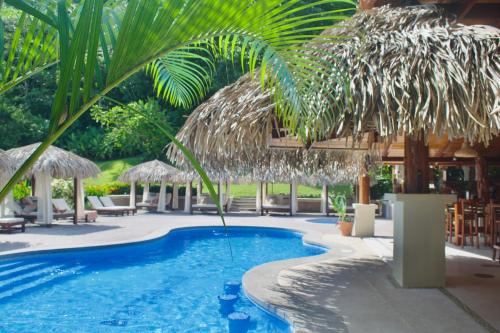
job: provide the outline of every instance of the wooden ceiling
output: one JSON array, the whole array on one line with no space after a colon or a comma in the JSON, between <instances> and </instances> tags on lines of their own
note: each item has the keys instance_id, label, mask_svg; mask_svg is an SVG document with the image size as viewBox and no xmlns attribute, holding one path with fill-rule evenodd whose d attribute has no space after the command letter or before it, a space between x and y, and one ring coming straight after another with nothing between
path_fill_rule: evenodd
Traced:
<instances>
[{"instance_id":1,"label":"wooden ceiling","mask_svg":"<svg viewBox=\"0 0 500 333\"><path fill-rule=\"evenodd\" d=\"M422 4L433 4L445 8L445 10L455 15L458 19L458 21L464 24L471 25L481 24L494 26L498 28L500 27L500 0L418 0Z\"/></svg>"}]
</instances>

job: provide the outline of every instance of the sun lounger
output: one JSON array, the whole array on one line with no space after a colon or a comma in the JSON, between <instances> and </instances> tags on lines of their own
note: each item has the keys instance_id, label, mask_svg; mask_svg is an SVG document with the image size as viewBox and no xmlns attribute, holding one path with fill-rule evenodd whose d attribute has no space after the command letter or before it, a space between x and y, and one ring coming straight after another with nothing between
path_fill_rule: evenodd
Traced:
<instances>
[{"instance_id":1,"label":"sun lounger","mask_svg":"<svg viewBox=\"0 0 500 333\"><path fill-rule=\"evenodd\" d=\"M112 199L108 196L104 196L99 198L100 202L101 201L105 208L117 208L124 209L129 215L130 213L134 214L137 212L137 208L133 206L118 206L113 203Z\"/></svg>"},{"instance_id":2,"label":"sun lounger","mask_svg":"<svg viewBox=\"0 0 500 333\"><path fill-rule=\"evenodd\" d=\"M78 221L74 221L75 217L75 213L68 204L65 199L60 198L58 199L53 199L52 201L54 208L54 219L73 218L73 223L77 224ZM84 210L84 218L85 222L95 222L97 213L96 211Z\"/></svg>"},{"instance_id":3,"label":"sun lounger","mask_svg":"<svg viewBox=\"0 0 500 333\"><path fill-rule=\"evenodd\" d=\"M14 227L20 227L21 232L25 232L25 226L27 222L24 218L6 217L2 218L0 218L0 230L4 230L10 233L16 228Z\"/></svg>"},{"instance_id":4,"label":"sun lounger","mask_svg":"<svg viewBox=\"0 0 500 333\"><path fill-rule=\"evenodd\" d=\"M291 217L292 215L292 210L290 205L286 205L268 204L263 204L262 207L261 215L264 215L264 213L269 214L269 212L287 212Z\"/></svg>"},{"instance_id":5,"label":"sun lounger","mask_svg":"<svg viewBox=\"0 0 500 333\"><path fill-rule=\"evenodd\" d=\"M98 197L94 196L89 196L87 198L93 210L97 211L98 214L107 215L122 216L130 210L126 209L125 209L117 207L105 207Z\"/></svg>"},{"instance_id":6,"label":"sun lounger","mask_svg":"<svg viewBox=\"0 0 500 333\"><path fill-rule=\"evenodd\" d=\"M192 206L192 212L196 210L196 211L205 212L218 212L218 209L216 204L211 202L208 202L208 197L204 197L206 198L203 198L205 202L194 204ZM227 212L227 201L228 200L224 200L222 207L225 212ZM225 195L224 198L225 199Z\"/></svg>"},{"instance_id":7,"label":"sun lounger","mask_svg":"<svg viewBox=\"0 0 500 333\"><path fill-rule=\"evenodd\" d=\"M36 210L34 211L25 211L17 202L13 202L12 204L12 208L14 212L14 216L17 218L21 218L28 223L35 223L35 222L37 218L37 214Z\"/></svg>"}]
</instances>

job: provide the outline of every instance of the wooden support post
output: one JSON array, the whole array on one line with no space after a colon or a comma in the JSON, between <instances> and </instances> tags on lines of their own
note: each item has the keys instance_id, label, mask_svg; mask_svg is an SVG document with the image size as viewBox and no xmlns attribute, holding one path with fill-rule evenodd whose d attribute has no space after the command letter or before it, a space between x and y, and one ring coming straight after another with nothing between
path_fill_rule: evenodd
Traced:
<instances>
[{"instance_id":1,"label":"wooden support post","mask_svg":"<svg viewBox=\"0 0 500 333\"><path fill-rule=\"evenodd\" d=\"M404 183L405 193L429 193L429 150L425 143L423 135L421 135L417 140L412 137L405 137L405 146L404 150L405 154L404 161L404 176L405 174Z\"/></svg>"},{"instance_id":2,"label":"wooden support post","mask_svg":"<svg viewBox=\"0 0 500 333\"><path fill-rule=\"evenodd\" d=\"M264 195L263 190L263 184L264 183L260 182L260 208L261 216L263 216L264 215L263 206Z\"/></svg>"},{"instance_id":3,"label":"wooden support post","mask_svg":"<svg viewBox=\"0 0 500 333\"><path fill-rule=\"evenodd\" d=\"M475 159L475 164L477 184L477 190L478 198L484 202L488 203L490 199L488 175L488 167L487 162L485 157L481 156Z\"/></svg>"},{"instance_id":4,"label":"wooden support post","mask_svg":"<svg viewBox=\"0 0 500 333\"><path fill-rule=\"evenodd\" d=\"M74 207L73 212L74 210L73 223L75 226L78 222L78 217L79 219L78 212L78 201L79 197L78 193L79 189L78 179L74 177L73 182L73 199Z\"/></svg>"},{"instance_id":5,"label":"wooden support post","mask_svg":"<svg viewBox=\"0 0 500 333\"><path fill-rule=\"evenodd\" d=\"M366 174L361 174L359 178L359 203L362 204L369 204L370 202L370 177Z\"/></svg>"},{"instance_id":6,"label":"wooden support post","mask_svg":"<svg viewBox=\"0 0 500 333\"><path fill-rule=\"evenodd\" d=\"M36 179L34 175L31 178L31 188L32 196L36 196Z\"/></svg>"}]
</instances>

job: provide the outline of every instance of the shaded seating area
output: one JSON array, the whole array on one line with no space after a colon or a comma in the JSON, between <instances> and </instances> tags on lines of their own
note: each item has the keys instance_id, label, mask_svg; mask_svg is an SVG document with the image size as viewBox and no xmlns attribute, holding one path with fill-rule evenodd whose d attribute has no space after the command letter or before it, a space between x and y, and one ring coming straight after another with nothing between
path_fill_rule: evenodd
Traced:
<instances>
[{"instance_id":1,"label":"shaded seating area","mask_svg":"<svg viewBox=\"0 0 500 333\"><path fill-rule=\"evenodd\" d=\"M54 219L72 219L75 224L80 220L86 220L84 201L84 196L83 179L96 176L101 172L95 163L70 152L51 145L35 163L31 169L27 172L26 177L31 180L32 190L32 197L27 199L22 208L16 207L16 216L21 217L31 222L35 222L41 225L49 226ZM74 208L67 209L66 207L61 210L55 209L52 199L52 187L51 183L53 178L62 179L73 179L74 203L73 201ZM12 149L6 152L16 168L19 168L30 155L37 149L40 143L36 143L28 146ZM26 209L31 206L31 210Z\"/></svg>"},{"instance_id":2,"label":"shaded seating area","mask_svg":"<svg viewBox=\"0 0 500 333\"><path fill-rule=\"evenodd\" d=\"M178 209L178 195L177 191L179 170L159 160L155 160L142 163L131 168L123 173L119 178L120 181L131 183L130 198L130 207L144 208L150 211L165 212L168 207L172 209ZM157 198L152 198L150 192L150 184L160 183L160 191ZM141 202L137 203L136 196L136 183L144 184L143 194ZM167 193L167 182L172 184L173 194Z\"/></svg>"}]
</instances>

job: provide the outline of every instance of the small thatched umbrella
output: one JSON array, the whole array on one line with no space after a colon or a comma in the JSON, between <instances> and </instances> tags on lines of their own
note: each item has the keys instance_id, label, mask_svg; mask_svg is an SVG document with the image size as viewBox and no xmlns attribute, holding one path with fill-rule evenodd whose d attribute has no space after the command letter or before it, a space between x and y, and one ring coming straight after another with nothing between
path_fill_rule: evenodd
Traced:
<instances>
[{"instance_id":1,"label":"small thatched umbrella","mask_svg":"<svg viewBox=\"0 0 500 333\"><path fill-rule=\"evenodd\" d=\"M84 216L84 208L83 179L96 176L101 172L96 164L89 160L67 151L51 145L28 172L26 176L31 176L35 181L35 188L34 193L38 198L38 222L44 224L50 224L53 218L52 197L52 193L51 184L52 178L67 179L74 178L75 218L74 223ZM36 150L40 143L36 143L25 147L10 149L7 153L18 169L32 153Z\"/></svg>"},{"instance_id":2,"label":"small thatched umbrella","mask_svg":"<svg viewBox=\"0 0 500 333\"><path fill-rule=\"evenodd\" d=\"M10 158L6 152L0 149L0 190L4 186L8 179L13 173L15 169L13 164ZM8 210L9 206L9 202L13 200L12 192L10 192L6 199L0 202L0 217L3 217L9 214Z\"/></svg>"},{"instance_id":3,"label":"small thatched umbrella","mask_svg":"<svg viewBox=\"0 0 500 333\"><path fill-rule=\"evenodd\" d=\"M178 169L158 160L154 160L149 162L143 163L133 167L122 174L119 178L120 181L131 183L130 200L130 206L136 206L135 197L135 188L136 182L141 182L145 184L143 198L143 204L149 199L149 183L161 183L158 201L157 211L161 212L165 211L166 203L166 183L171 181L174 185L173 202L173 209L178 208L178 199L176 185L178 175L180 171Z\"/></svg>"}]
</instances>

